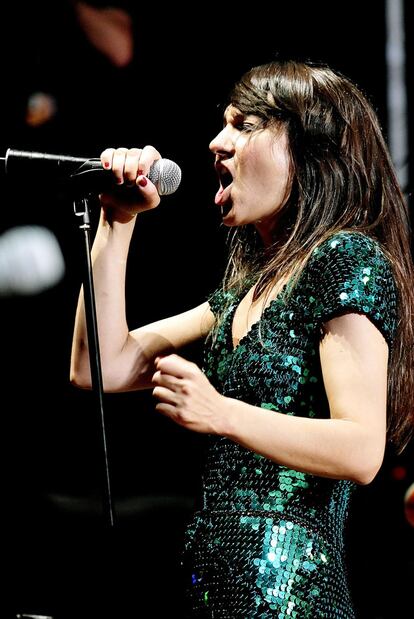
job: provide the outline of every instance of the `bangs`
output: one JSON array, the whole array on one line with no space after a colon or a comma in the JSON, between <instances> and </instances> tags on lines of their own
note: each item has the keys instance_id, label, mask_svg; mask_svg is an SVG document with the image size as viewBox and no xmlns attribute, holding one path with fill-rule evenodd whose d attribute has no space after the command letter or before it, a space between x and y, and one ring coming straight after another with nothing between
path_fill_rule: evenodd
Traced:
<instances>
[{"instance_id":1,"label":"bangs","mask_svg":"<svg viewBox=\"0 0 414 619\"><path fill-rule=\"evenodd\" d=\"M274 79L272 80L264 74L249 72L242 79L234 88L230 96L230 103L241 111L245 115L252 114L258 116L268 123L273 120L282 121L287 120L287 114L281 98L279 98L277 86Z\"/></svg>"}]
</instances>

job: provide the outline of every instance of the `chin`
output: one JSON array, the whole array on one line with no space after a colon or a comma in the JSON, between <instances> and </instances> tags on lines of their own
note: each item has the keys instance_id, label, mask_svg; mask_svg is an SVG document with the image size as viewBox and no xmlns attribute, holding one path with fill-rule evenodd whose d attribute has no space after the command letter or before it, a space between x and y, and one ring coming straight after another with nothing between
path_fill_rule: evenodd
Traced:
<instances>
[{"instance_id":1,"label":"chin","mask_svg":"<svg viewBox=\"0 0 414 619\"><path fill-rule=\"evenodd\" d=\"M245 222L241 220L236 209L235 209L233 204L228 210L224 216L222 217L222 221L225 226L231 227L240 226L245 224Z\"/></svg>"},{"instance_id":2,"label":"chin","mask_svg":"<svg viewBox=\"0 0 414 619\"><path fill-rule=\"evenodd\" d=\"M230 217L224 217L222 220L223 225L224 225L227 227L235 227L239 225L235 220L234 222L234 218Z\"/></svg>"}]
</instances>

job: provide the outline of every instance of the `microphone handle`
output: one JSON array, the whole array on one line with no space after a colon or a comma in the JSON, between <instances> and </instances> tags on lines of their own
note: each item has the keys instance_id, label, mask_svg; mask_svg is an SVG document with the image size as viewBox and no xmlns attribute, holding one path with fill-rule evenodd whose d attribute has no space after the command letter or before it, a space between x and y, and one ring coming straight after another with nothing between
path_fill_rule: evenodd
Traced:
<instances>
[{"instance_id":1,"label":"microphone handle","mask_svg":"<svg viewBox=\"0 0 414 619\"><path fill-rule=\"evenodd\" d=\"M66 173L72 169L73 170L80 165L88 161L88 158L54 154L31 151L26 151L9 148L6 153L5 159L5 170L7 174L14 174L23 171L29 173L33 170L37 172L44 170L42 172L54 170L55 172L60 170L62 173Z\"/></svg>"},{"instance_id":2,"label":"microphone handle","mask_svg":"<svg viewBox=\"0 0 414 619\"><path fill-rule=\"evenodd\" d=\"M30 151L24 151L8 148L4 161L6 175L11 179L19 182L27 178L36 183L45 184L53 186L57 183L63 186L64 190L74 199L90 194L116 190L125 193L125 199L132 198L130 188L127 194L124 185L117 185L112 172L103 168L99 158L87 158ZM149 177L152 181L150 169Z\"/></svg>"}]
</instances>

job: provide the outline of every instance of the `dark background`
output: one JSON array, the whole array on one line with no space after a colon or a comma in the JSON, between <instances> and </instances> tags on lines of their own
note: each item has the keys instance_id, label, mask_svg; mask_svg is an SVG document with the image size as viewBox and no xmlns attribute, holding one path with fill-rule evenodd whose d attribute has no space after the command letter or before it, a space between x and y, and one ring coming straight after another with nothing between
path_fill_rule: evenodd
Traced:
<instances>
[{"instance_id":1,"label":"dark background","mask_svg":"<svg viewBox=\"0 0 414 619\"><path fill-rule=\"evenodd\" d=\"M184 178L177 193L163 200L159 209L141 216L131 248L127 283L128 313L131 327L176 313L202 302L219 282L225 259L225 233L213 203L216 184L208 143L221 127L221 106L232 83L245 69L278 56L325 62L352 78L371 99L387 134L384 2L349 1L341 3L319 1L239 6L209 1L187 9L176 7L146 7L138 3L125 3L134 18L135 52L131 65L117 70L86 43L75 22L69 4L62 2L15 3L2 8L2 79L0 157L9 147L95 157L107 146L140 146L150 143L181 166ZM156 413L150 393L106 395L104 403L110 473L116 526L109 529L104 494L104 468L99 413L94 395L71 387L68 381L71 335L84 258L82 237L68 194L24 177L11 183L2 175L0 193L2 209L1 232L18 225L36 224L48 227L57 237L65 259L66 273L61 283L35 296L2 297L2 489L3 517L2 536L3 590L0 618L20 613L49 614L58 619L69 617L149 617L180 616L180 585L177 575L182 532L198 494L204 437L186 431ZM403 495L413 479L413 449L411 445L400 457L388 449L381 472L370 486L357 489L348 534L350 575L359 616L364 619L388 619L409 616L413 570L413 530L404 518ZM23 120L27 96L38 89L54 93L59 109L55 119L43 127L29 128ZM406 6L408 84L412 74L412 9ZM199 362L201 350L196 346L183 354ZM97 205L92 203L93 228L98 215Z\"/></svg>"}]
</instances>

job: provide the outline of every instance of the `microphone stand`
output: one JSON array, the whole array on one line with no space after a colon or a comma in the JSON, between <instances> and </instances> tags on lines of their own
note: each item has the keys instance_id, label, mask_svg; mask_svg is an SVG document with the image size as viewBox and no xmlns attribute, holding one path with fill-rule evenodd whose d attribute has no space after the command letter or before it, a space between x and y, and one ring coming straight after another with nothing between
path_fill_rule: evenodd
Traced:
<instances>
[{"instance_id":1,"label":"microphone stand","mask_svg":"<svg viewBox=\"0 0 414 619\"><path fill-rule=\"evenodd\" d=\"M109 469L107 445L103 404L103 385L98 336L91 256L89 198L94 190L97 194L108 186L113 186L113 180L110 174L103 169L99 159L90 159L41 153L20 151L8 149L5 157L0 157L0 166L4 165L6 174L13 176L14 172L24 172L32 174L32 178L37 169L42 170L42 166L46 164L51 165L55 173L60 171L58 178L65 178L66 188L72 195L75 216L83 218L78 228L83 234L85 251L84 292L85 309L90 363L92 382L92 389L96 399L96 405L99 415L101 429L105 479L104 490L105 499L104 509L110 527L114 527L114 514ZM71 172L67 177L65 165L69 165Z\"/></svg>"},{"instance_id":2,"label":"microphone stand","mask_svg":"<svg viewBox=\"0 0 414 619\"><path fill-rule=\"evenodd\" d=\"M96 314L95 296L94 292L92 262L91 263L90 220L89 197L74 198L73 204L75 216L83 218L79 228L83 236L85 253L84 288L84 298L86 319L92 384L92 389L95 396L97 410L99 414L104 461L105 485L104 491L105 497L104 510L110 527L114 527L114 513L109 468L105 421L103 406L103 385Z\"/></svg>"},{"instance_id":3,"label":"microphone stand","mask_svg":"<svg viewBox=\"0 0 414 619\"><path fill-rule=\"evenodd\" d=\"M30 175L31 179L41 179L44 172L52 172L52 178L65 181L64 185L72 197L75 216L83 218L78 230L83 232L85 252L84 293L86 321L92 384L92 390L95 396L100 419L105 472L105 509L110 527L114 526L114 517L109 470L105 422L103 407L103 386L99 346L91 256L89 198L94 193L101 193L105 188L114 189L114 180L110 172L103 169L99 158L85 159L85 158L17 150L8 148L6 157L0 157L0 168L3 163L6 174L18 179ZM177 164L167 159L160 159L151 166L147 177L156 185L159 195L168 195L176 190L181 180L181 170ZM117 191L124 191L119 186Z\"/></svg>"}]
</instances>

